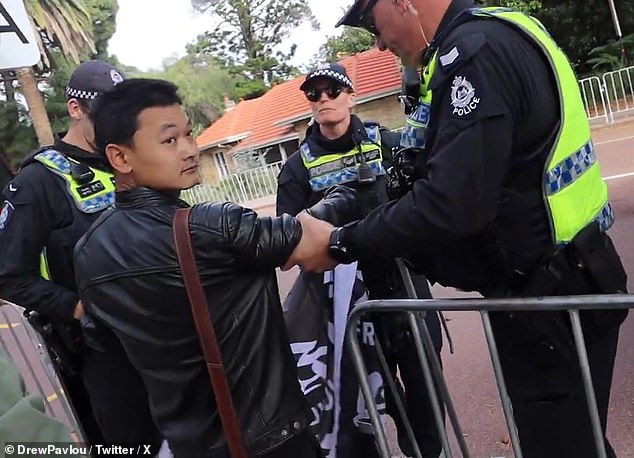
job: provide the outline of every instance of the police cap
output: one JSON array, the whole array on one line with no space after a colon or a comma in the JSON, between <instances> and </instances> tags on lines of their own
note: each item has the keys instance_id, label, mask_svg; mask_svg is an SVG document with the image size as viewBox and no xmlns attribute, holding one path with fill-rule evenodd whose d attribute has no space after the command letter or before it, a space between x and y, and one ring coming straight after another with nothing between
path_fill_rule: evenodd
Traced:
<instances>
[{"instance_id":1,"label":"police cap","mask_svg":"<svg viewBox=\"0 0 634 458\"><path fill-rule=\"evenodd\" d=\"M333 80L345 87L354 90L353 84L346 71L342 65L334 63L330 63L319 66L308 73L300 88L303 91L309 87L311 81L316 78L325 78Z\"/></svg>"},{"instance_id":2,"label":"police cap","mask_svg":"<svg viewBox=\"0 0 634 458\"><path fill-rule=\"evenodd\" d=\"M367 16L374 7L378 0L355 0L351 7L347 10L342 18L336 23L336 27L343 25L348 25L346 26L365 28L367 21Z\"/></svg>"},{"instance_id":3,"label":"police cap","mask_svg":"<svg viewBox=\"0 0 634 458\"><path fill-rule=\"evenodd\" d=\"M124 77L120 71L108 63L98 60L90 60L79 65L72 73L66 88L66 93L69 97L88 100L96 99L102 93L109 91L119 83L123 81Z\"/></svg>"}]
</instances>

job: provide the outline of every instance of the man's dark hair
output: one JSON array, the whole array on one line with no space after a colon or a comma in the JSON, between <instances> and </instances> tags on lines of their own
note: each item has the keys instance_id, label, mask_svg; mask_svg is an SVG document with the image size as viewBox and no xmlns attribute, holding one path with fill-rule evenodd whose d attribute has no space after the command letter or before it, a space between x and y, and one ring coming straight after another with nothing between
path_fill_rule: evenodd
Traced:
<instances>
[{"instance_id":1,"label":"man's dark hair","mask_svg":"<svg viewBox=\"0 0 634 458\"><path fill-rule=\"evenodd\" d=\"M117 84L114 89L99 96L90 112L90 117L94 125L95 133L95 141L97 152L104 155L106 146L111 143L131 146L133 136L138 129L138 115L145 109L155 107L165 107L183 103L177 92L177 87L170 82L158 79L132 78Z\"/></svg>"}]
</instances>

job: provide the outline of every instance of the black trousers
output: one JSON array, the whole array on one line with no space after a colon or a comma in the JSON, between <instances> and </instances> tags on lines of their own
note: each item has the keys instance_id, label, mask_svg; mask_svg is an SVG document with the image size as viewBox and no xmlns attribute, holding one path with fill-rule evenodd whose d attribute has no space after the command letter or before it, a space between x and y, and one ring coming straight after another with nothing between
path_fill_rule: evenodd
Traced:
<instances>
[{"instance_id":1,"label":"black trousers","mask_svg":"<svg viewBox=\"0 0 634 458\"><path fill-rule=\"evenodd\" d=\"M148 397L146 390L138 373L129 361L122 347L109 345L108 350L104 352L98 351L85 347L82 357L81 376L90 400L90 406L103 438L102 443L108 444L151 445L152 454L158 453L162 442L162 438L150 415ZM87 435L91 438L92 434L87 431Z\"/></svg>"},{"instance_id":2,"label":"black trousers","mask_svg":"<svg viewBox=\"0 0 634 458\"><path fill-rule=\"evenodd\" d=\"M595 444L576 352L571 355L572 345L571 334L566 335L569 321L566 312L521 312L510 315L505 312L491 313L492 325L498 348L503 372L512 404L523 456L527 458L555 457L560 458L597 458ZM581 317L595 393L608 457L616 456L605 435L610 392L620 323L609 320L599 319L612 311L581 311ZM562 330L558 339L552 342L536 337L534 327L531 334L526 332L526 323L537 320L540 324L553 323ZM567 349L559 348L568 345Z\"/></svg>"}]
</instances>

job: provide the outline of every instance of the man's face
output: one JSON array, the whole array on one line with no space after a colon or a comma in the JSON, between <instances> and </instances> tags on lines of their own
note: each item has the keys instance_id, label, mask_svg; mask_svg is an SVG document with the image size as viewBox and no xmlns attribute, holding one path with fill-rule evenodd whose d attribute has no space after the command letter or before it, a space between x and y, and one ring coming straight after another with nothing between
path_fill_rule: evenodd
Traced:
<instances>
[{"instance_id":1,"label":"man's face","mask_svg":"<svg viewBox=\"0 0 634 458\"><path fill-rule=\"evenodd\" d=\"M129 169L128 174L136 186L146 186L157 190L176 191L190 188L200 182L199 163L199 151L192 134L189 121L181 106L177 104L169 107L154 107L143 110L138 116L138 128L132 139L132 147L123 147Z\"/></svg>"},{"instance_id":2,"label":"man's face","mask_svg":"<svg viewBox=\"0 0 634 458\"><path fill-rule=\"evenodd\" d=\"M405 65L418 65L421 55L426 45L421 33L418 17L412 13L414 7L405 0L376 0L364 0L363 10L363 27L376 36L376 46L382 50L389 50L401 59Z\"/></svg>"},{"instance_id":3,"label":"man's face","mask_svg":"<svg viewBox=\"0 0 634 458\"><path fill-rule=\"evenodd\" d=\"M354 95L350 89L331 79L327 78L315 78L310 84L304 92L310 104L316 122L321 125L333 125L341 123L350 116L350 111L354 105Z\"/></svg>"},{"instance_id":4,"label":"man's face","mask_svg":"<svg viewBox=\"0 0 634 458\"><path fill-rule=\"evenodd\" d=\"M89 116L91 103L93 101L85 100L81 100L74 98L70 98L67 102L67 108L69 115L73 122L77 127L77 129L83 138L87 146L89 146L91 151L95 150L94 126Z\"/></svg>"}]
</instances>

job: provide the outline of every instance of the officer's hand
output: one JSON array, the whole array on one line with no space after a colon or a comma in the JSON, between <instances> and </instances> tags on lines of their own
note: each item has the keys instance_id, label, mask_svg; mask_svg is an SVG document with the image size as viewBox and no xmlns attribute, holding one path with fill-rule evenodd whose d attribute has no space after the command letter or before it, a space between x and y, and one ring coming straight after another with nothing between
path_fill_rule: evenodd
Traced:
<instances>
[{"instance_id":1,"label":"officer's hand","mask_svg":"<svg viewBox=\"0 0 634 458\"><path fill-rule=\"evenodd\" d=\"M76 305L74 311L73 318L76 320L81 320L81 319L84 314L84 310L83 305L81 300L79 300Z\"/></svg>"},{"instance_id":2,"label":"officer's hand","mask_svg":"<svg viewBox=\"0 0 634 458\"><path fill-rule=\"evenodd\" d=\"M322 272L333 269L338 263L329 256L328 249L330 234L334 227L329 223L315 218L304 211L296 216L302 226L302 238L281 270L288 270L295 265L299 265L304 270L312 272Z\"/></svg>"},{"instance_id":3,"label":"officer's hand","mask_svg":"<svg viewBox=\"0 0 634 458\"><path fill-rule=\"evenodd\" d=\"M322 200L307 210L308 213L318 219L326 221L336 226L342 226L347 223L354 221L362 217L361 207L357 196L357 192L353 189L342 185L338 185L327 190Z\"/></svg>"}]
</instances>

